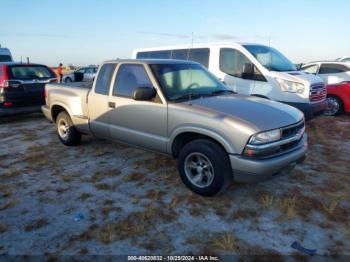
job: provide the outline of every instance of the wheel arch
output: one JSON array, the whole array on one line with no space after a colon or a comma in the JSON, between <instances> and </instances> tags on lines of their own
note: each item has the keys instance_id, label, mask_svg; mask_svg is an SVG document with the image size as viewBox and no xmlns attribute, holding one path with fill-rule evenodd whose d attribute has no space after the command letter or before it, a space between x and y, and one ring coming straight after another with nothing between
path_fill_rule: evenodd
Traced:
<instances>
[{"instance_id":1,"label":"wheel arch","mask_svg":"<svg viewBox=\"0 0 350 262\"><path fill-rule=\"evenodd\" d=\"M236 151L235 150L232 145L231 145L221 136L213 132L201 130L182 130L173 135L170 141L170 152L173 157L176 158L178 157L179 153L184 146L190 142L199 139L207 139L215 143L221 147L225 152L229 153L233 153Z\"/></svg>"}]
</instances>

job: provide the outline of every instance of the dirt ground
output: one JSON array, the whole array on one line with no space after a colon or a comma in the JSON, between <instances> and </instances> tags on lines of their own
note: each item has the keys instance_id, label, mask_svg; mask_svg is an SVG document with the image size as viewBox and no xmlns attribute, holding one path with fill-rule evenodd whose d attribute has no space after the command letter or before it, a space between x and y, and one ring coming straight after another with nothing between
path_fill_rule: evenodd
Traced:
<instances>
[{"instance_id":1,"label":"dirt ground","mask_svg":"<svg viewBox=\"0 0 350 262\"><path fill-rule=\"evenodd\" d=\"M304 258L304 254L292 248L291 244L296 240L305 247L315 249L319 255L350 255L350 116L332 117L320 117L308 122L309 150L307 159L290 174L283 174L261 183L249 185L233 184L224 194L211 198L204 198L191 193L181 182L177 173L175 161L170 158L120 144L84 136L81 146L75 147L65 147L59 141L55 133L55 127L39 114L0 120L0 254L32 255L43 254L53 256L65 254L122 254L126 255L165 254L207 254L274 255L277 259L289 254L297 259Z\"/></svg>"}]
</instances>

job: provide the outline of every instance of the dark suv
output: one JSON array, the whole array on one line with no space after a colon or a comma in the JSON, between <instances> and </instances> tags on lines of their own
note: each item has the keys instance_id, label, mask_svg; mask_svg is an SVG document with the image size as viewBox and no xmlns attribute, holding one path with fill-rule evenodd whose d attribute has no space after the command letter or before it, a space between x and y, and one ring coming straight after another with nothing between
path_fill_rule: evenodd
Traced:
<instances>
[{"instance_id":1,"label":"dark suv","mask_svg":"<svg viewBox=\"0 0 350 262\"><path fill-rule=\"evenodd\" d=\"M0 116L10 115L24 113L40 112L40 106L45 104L45 83L57 82L57 77L54 71L45 65L35 64L9 63L0 63Z\"/></svg>"}]
</instances>

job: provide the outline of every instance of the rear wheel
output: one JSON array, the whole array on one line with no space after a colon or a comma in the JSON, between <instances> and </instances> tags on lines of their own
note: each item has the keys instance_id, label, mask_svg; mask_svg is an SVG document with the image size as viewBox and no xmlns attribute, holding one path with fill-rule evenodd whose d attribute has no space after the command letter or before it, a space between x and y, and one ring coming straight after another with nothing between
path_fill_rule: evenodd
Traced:
<instances>
[{"instance_id":1,"label":"rear wheel","mask_svg":"<svg viewBox=\"0 0 350 262\"><path fill-rule=\"evenodd\" d=\"M199 139L186 144L180 152L178 160L178 167L182 181L187 187L196 193L203 196L211 196L219 193L225 190L229 185L232 178L232 171L227 154L218 144L206 139Z\"/></svg>"},{"instance_id":2,"label":"rear wheel","mask_svg":"<svg viewBox=\"0 0 350 262\"><path fill-rule=\"evenodd\" d=\"M59 113L56 119L56 123L57 133L60 140L63 144L69 146L73 146L79 144L81 139L81 133L75 129L71 120L70 117L67 112L64 111Z\"/></svg>"},{"instance_id":3,"label":"rear wheel","mask_svg":"<svg viewBox=\"0 0 350 262\"><path fill-rule=\"evenodd\" d=\"M73 80L69 77L66 77L65 79L65 83L71 83L72 81Z\"/></svg>"},{"instance_id":4,"label":"rear wheel","mask_svg":"<svg viewBox=\"0 0 350 262\"><path fill-rule=\"evenodd\" d=\"M327 106L325 110L324 114L328 116L333 116L338 115L343 112L343 104L340 98L333 96L328 96L326 100L327 104Z\"/></svg>"}]
</instances>

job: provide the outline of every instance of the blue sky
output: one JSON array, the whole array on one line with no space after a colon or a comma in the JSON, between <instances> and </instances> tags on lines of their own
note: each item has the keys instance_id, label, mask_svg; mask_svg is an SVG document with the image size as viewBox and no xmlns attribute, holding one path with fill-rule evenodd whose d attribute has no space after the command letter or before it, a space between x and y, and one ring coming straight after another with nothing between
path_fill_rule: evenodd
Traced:
<instances>
[{"instance_id":1,"label":"blue sky","mask_svg":"<svg viewBox=\"0 0 350 262\"><path fill-rule=\"evenodd\" d=\"M268 43L269 36L271 40L271 45L277 48L294 62L303 62L322 59L332 59L345 55L350 55L349 13L350 0L287 0L283 1L275 0L238 0L138 0L15 0L1 0L0 5L1 14L0 45L10 48L16 60L29 56L31 61L48 64L52 66L60 62L77 65L97 64L104 60L115 58L129 58L134 48L190 43L192 31L196 42L224 41Z\"/></svg>"}]
</instances>

